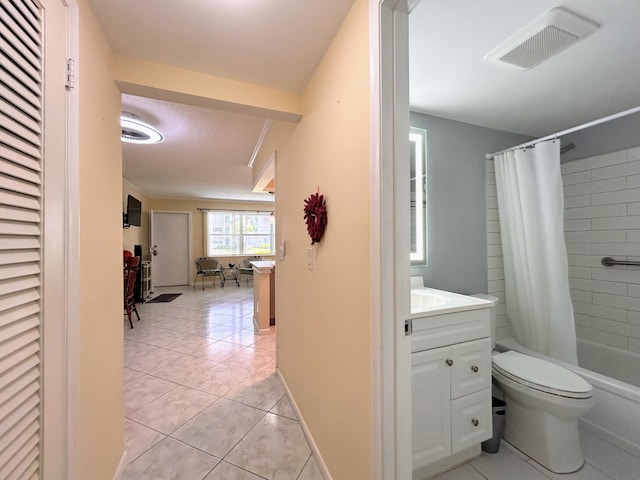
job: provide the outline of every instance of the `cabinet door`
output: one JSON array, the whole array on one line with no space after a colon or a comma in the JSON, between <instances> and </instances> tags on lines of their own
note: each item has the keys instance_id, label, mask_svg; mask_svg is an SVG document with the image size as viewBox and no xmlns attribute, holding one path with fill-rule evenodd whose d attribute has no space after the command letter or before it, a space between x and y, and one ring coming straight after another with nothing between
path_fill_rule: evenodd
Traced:
<instances>
[{"instance_id":1,"label":"cabinet door","mask_svg":"<svg viewBox=\"0 0 640 480\"><path fill-rule=\"evenodd\" d=\"M451 454L450 395L450 367L445 364L450 355L450 347L445 347L412 354L412 425L413 469L419 468Z\"/></svg>"},{"instance_id":2,"label":"cabinet door","mask_svg":"<svg viewBox=\"0 0 640 480\"><path fill-rule=\"evenodd\" d=\"M451 408L452 442L452 453L454 454L465 449L479 444L483 441L492 437L491 396L491 388L487 389L452 401Z\"/></svg>"},{"instance_id":3,"label":"cabinet door","mask_svg":"<svg viewBox=\"0 0 640 480\"><path fill-rule=\"evenodd\" d=\"M451 346L453 362L451 372L451 398L454 399L489 388L491 385L491 345L489 337L477 340L463 343Z\"/></svg>"}]
</instances>

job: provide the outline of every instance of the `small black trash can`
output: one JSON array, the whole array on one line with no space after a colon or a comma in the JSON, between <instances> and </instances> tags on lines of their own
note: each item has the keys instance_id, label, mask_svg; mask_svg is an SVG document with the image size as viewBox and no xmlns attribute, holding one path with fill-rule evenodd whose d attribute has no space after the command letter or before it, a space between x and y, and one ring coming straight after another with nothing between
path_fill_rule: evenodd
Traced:
<instances>
[{"instance_id":1,"label":"small black trash can","mask_svg":"<svg viewBox=\"0 0 640 480\"><path fill-rule=\"evenodd\" d=\"M488 453L497 453L500 445L500 440L504 432L506 408L506 403L502 400L496 397L492 397L492 412L493 434L492 438L482 442L482 450Z\"/></svg>"}]
</instances>

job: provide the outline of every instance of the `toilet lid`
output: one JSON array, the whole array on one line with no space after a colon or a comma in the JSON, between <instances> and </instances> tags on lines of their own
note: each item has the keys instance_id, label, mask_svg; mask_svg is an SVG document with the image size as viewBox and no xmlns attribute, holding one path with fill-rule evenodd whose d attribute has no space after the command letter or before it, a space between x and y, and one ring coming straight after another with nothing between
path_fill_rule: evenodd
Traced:
<instances>
[{"instance_id":1,"label":"toilet lid","mask_svg":"<svg viewBox=\"0 0 640 480\"><path fill-rule=\"evenodd\" d=\"M492 365L495 370L514 381L548 393L571 398L589 398L592 394L592 386L580 376L560 366L550 362L514 351L508 351L492 357Z\"/></svg>"}]
</instances>

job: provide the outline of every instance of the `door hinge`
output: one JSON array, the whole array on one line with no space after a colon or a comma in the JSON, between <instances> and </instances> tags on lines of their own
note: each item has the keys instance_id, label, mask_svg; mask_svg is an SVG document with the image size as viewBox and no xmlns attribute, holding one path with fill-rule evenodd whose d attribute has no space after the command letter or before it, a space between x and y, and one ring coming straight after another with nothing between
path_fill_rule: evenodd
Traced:
<instances>
[{"instance_id":1,"label":"door hinge","mask_svg":"<svg viewBox=\"0 0 640 480\"><path fill-rule=\"evenodd\" d=\"M409 336L412 335L412 321L410 318L409 320L405 320L404 329L405 336Z\"/></svg>"},{"instance_id":2,"label":"door hinge","mask_svg":"<svg viewBox=\"0 0 640 480\"><path fill-rule=\"evenodd\" d=\"M65 82L65 86L69 89L74 88L75 77L74 64L74 59L67 59L66 61Z\"/></svg>"}]
</instances>

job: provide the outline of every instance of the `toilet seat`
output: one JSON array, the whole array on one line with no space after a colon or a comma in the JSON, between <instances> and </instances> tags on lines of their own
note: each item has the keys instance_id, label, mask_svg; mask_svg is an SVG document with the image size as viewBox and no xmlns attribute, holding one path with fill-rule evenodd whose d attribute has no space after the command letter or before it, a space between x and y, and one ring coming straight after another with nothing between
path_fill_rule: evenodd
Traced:
<instances>
[{"instance_id":1,"label":"toilet seat","mask_svg":"<svg viewBox=\"0 0 640 480\"><path fill-rule=\"evenodd\" d=\"M547 361L514 351L509 351L492 356L492 368L509 379L525 386L550 394L575 399L592 397L592 386L580 376L560 366Z\"/></svg>"}]
</instances>

